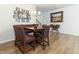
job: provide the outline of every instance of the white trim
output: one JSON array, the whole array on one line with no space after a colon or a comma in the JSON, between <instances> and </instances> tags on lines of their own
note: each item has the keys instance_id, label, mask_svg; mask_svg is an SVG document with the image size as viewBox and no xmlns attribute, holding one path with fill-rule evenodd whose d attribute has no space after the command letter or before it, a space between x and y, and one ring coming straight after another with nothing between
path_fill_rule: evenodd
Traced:
<instances>
[{"instance_id":1,"label":"white trim","mask_svg":"<svg viewBox=\"0 0 79 59\"><path fill-rule=\"evenodd\" d=\"M70 35L79 36L79 34L67 33L58 31L60 32L58 33L66 34ZM8 39L10 40L1 41L0 44L2 44L13 40L15 39ZM51 32L51 31L50 30L50 32Z\"/></svg>"},{"instance_id":2,"label":"white trim","mask_svg":"<svg viewBox=\"0 0 79 59\"><path fill-rule=\"evenodd\" d=\"M2 44L13 40L15 39L10 39L8 40L7 40L0 42L0 44Z\"/></svg>"},{"instance_id":3,"label":"white trim","mask_svg":"<svg viewBox=\"0 0 79 59\"><path fill-rule=\"evenodd\" d=\"M79 34L72 33L62 32L59 31L59 33L70 35L79 36Z\"/></svg>"}]
</instances>

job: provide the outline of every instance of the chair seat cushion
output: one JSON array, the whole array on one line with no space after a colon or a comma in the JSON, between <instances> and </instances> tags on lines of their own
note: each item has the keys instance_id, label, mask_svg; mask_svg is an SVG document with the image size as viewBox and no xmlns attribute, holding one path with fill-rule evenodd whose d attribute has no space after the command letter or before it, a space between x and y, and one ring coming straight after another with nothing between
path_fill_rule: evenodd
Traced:
<instances>
[{"instance_id":1,"label":"chair seat cushion","mask_svg":"<svg viewBox=\"0 0 79 59\"><path fill-rule=\"evenodd\" d=\"M29 35L24 37L26 39L24 41L27 43L34 41L34 39L35 39L33 35Z\"/></svg>"},{"instance_id":2,"label":"chair seat cushion","mask_svg":"<svg viewBox=\"0 0 79 59\"><path fill-rule=\"evenodd\" d=\"M34 35L34 33L28 33L28 35Z\"/></svg>"}]
</instances>

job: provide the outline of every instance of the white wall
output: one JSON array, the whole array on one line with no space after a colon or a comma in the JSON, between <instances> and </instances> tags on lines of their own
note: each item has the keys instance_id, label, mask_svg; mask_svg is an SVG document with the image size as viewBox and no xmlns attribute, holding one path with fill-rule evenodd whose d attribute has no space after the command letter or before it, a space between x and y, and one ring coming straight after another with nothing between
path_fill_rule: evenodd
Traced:
<instances>
[{"instance_id":1,"label":"white wall","mask_svg":"<svg viewBox=\"0 0 79 59\"><path fill-rule=\"evenodd\" d=\"M7 5L3 4L5 5L0 5L0 43L6 42L7 41L15 39L14 38L13 26L15 23L17 24L22 24L24 23L17 23L15 21L15 19L13 19L13 13L16 7L18 7L31 11L36 10L36 7L32 5L9 5L11 4ZM30 18L33 18L29 21L31 22L25 23L24 24L29 24L36 23L34 15L30 15L33 16Z\"/></svg>"},{"instance_id":2,"label":"white wall","mask_svg":"<svg viewBox=\"0 0 79 59\"><path fill-rule=\"evenodd\" d=\"M59 31L62 33L70 34L74 35L78 35L79 37L79 5L74 5L72 6L60 9L53 11L50 12L54 12L62 10L64 11L64 16L63 14L64 18L63 20L64 20L60 27Z\"/></svg>"},{"instance_id":3,"label":"white wall","mask_svg":"<svg viewBox=\"0 0 79 59\"><path fill-rule=\"evenodd\" d=\"M32 11L37 9L36 8L36 7L32 5L0 5L0 43L6 42L7 41L15 39L14 38L13 26L15 23L18 24L14 21L13 16L13 11L14 11L16 7L18 7ZM40 18L39 16L40 21L44 24L49 24L50 23L50 19L49 18L51 17L49 16L51 12L60 11L58 10L63 10L64 12L64 20L63 18L64 21L61 25L60 29L58 30L62 33L71 34L75 35L79 35L79 5L75 5L68 7L64 8L49 12L50 13L46 12L42 12ZM32 20L28 23L24 23L22 24L27 24L36 23L34 15L32 15ZM20 24L22 23L17 23Z\"/></svg>"}]
</instances>

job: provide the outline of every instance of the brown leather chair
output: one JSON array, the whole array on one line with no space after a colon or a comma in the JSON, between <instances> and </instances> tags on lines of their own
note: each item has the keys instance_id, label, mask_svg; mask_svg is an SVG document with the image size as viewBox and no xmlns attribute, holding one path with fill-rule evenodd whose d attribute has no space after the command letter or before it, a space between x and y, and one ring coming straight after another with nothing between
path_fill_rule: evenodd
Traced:
<instances>
[{"instance_id":1,"label":"brown leather chair","mask_svg":"<svg viewBox=\"0 0 79 59\"><path fill-rule=\"evenodd\" d=\"M35 49L35 44L36 46L35 42L35 38L33 34L31 33L33 32L29 32L29 31L24 29L24 27L16 26L12 26L14 27L15 35L15 40L16 38L15 43L19 48L22 53L26 53L26 46L32 47L28 49L27 47L28 50L27 51L32 48L34 51Z\"/></svg>"},{"instance_id":2,"label":"brown leather chair","mask_svg":"<svg viewBox=\"0 0 79 59\"><path fill-rule=\"evenodd\" d=\"M42 25L42 28L44 28L39 31L38 32L36 35L37 39L39 44L43 46L43 48L44 50L46 45L44 44L47 43L49 47L49 32L50 26L44 25Z\"/></svg>"}]
</instances>

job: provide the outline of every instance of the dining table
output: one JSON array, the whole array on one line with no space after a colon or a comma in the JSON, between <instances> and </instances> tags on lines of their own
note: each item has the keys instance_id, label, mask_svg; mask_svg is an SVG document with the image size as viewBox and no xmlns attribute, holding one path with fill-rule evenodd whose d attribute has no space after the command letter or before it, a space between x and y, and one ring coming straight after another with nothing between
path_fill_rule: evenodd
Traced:
<instances>
[{"instance_id":1,"label":"dining table","mask_svg":"<svg viewBox=\"0 0 79 59\"><path fill-rule=\"evenodd\" d=\"M29 35L34 34L35 40L36 40L36 44L38 44L38 37L37 39L39 33L40 34L44 29L41 27L36 27L38 28L32 27L25 27L26 30L30 30L32 33Z\"/></svg>"},{"instance_id":2,"label":"dining table","mask_svg":"<svg viewBox=\"0 0 79 59\"><path fill-rule=\"evenodd\" d=\"M32 27L24 27L24 29L29 30L34 32L34 34L38 32L43 30L43 28L41 27L36 27L38 28Z\"/></svg>"}]
</instances>

